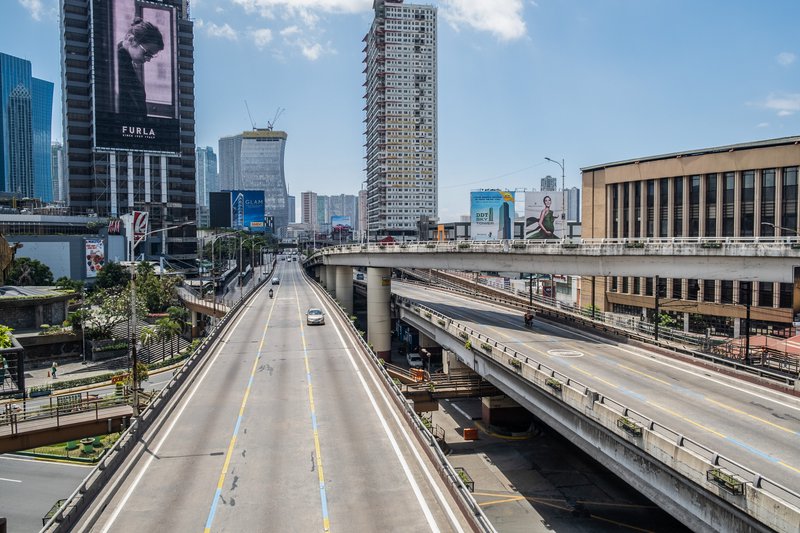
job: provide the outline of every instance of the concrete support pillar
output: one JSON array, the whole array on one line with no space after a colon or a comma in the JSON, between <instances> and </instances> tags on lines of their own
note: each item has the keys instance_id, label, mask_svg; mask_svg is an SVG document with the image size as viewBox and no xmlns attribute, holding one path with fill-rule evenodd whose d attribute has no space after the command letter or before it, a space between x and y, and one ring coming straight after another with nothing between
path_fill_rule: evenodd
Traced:
<instances>
[{"instance_id":1,"label":"concrete support pillar","mask_svg":"<svg viewBox=\"0 0 800 533\"><path fill-rule=\"evenodd\" d=\"M391 360L391 311L390 307L391 289L391 269L368 267L367 272L367 324L368 342L372 344L373 349L378 356L387 361Z\"/></svg>"},{"instance_id":2,"label":"concrete support pillar","mask_svg":"<svg viewBox=\"0 0 800 533\"><path fill-rule=\"evenodd\" d=\"M336 296L339 302L346 311L348 315L352 315L354 313L353 308L353 271L352 267L346 266L337 266L335 274L335 290Z\"/></svg>"},{"instance_id":3,"label":"concrete support pillar","mask_svg":"<svg viewBox=\"0 0 800 533\"><path fill-rule=\"evenodd\" d=\"M190 310L191 332L192 338L198 337L200 333L198 324L199 314L196 312Z\"/></svg>"},{"instance_id":4,"label":"concrete support pillar","mask_svg":"<svg viewBox=\"0 0 800 533\"><path fill-rule=\"evenodd\" d=\"M336 298L336 266L326 266L325 270L326 278L326 287L331 297Z\"/></svg>"},{"instance_id":5,"label":"concrete support pillar","mask_svg":"<svg viewBox=\"0 0 800 533\"><path fill-rule=\"evenodd\" d=\"M507 396L482 397L482 421L486 424L521 432L528 429L533 418L531 414L523 407Z\"/></svg>"},{"instance_id":6,"label":"concrete support pillar","mask_svg":"<svg viewBox=\"0 0 800 533\"><path fill-rule=\"evenodd\" d=\"M320 265L318 268L319 277L319 281L322 286L322 287L327 289L327 276L326 269L329 268L324 265Z\"/></svg>"},{"instance_id":7,"label":"concrete support pillar","mask_svg":"<svg viewBox=\"0 0 800 533\"><path fill-rule=\"evenodd\" d=\"M683 329L685 333L689 333L690 329L690 314L688 313L684 313L684 327Z\"/></svg>"}]
</instances>

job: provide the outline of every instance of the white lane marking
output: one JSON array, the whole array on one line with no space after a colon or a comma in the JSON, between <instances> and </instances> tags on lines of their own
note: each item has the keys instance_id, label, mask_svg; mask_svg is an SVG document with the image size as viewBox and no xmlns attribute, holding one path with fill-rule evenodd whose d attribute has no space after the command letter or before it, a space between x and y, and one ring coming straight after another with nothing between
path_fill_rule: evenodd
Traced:
<instances>
[{"instance_id":1,"label":"white lane marking","mask_svg":"<svg viewBox=\"0 0 800 533\"><path fill-rule=\"evenodd\" d=\"M355 371L364 390L368 396L375 413L376 413L409 482L432 531L440 531L430 509L400 450L397 442L378 406L376 401L367 384L361 371L357 365L350 349L344 341L339 328L345 328L339 316L330 314L328 308L308 280L303 278L311 287L318 301L323 308L339 325L335 330L342 346L347 354L350 362ZM428 469L423 461L404 426L395 412L394 407L389 401L382 388L370 371L369 375L384 402L405 439L407 444L415 457L421 470L425 473L427 479L441 505L445 510L451 523L455 530L463 533L463 530Z\"/></svg>"},{"instance_id":2,"label":"white lane marking","mask_svg":"<svg viewBox=\"0 0 800 533\"><path fill-rule=\"evenodd\" d=\"M39 465L58 466L76 468L92 469L96 466L89 464L85 464L71 463L52 461L22 457L18 457L6 455L0 455L0 460L27 462L35 463Z\"/></svg>"},{"instance_id":3,"label":"white lane marking","mask_svg":"<svg viewBox=\"0 0 800 533\"><path fill-rule=\"evenodd\" d=\"M593 336L577 330L568 330L555 324L549 323L548 326L570 334L582 337L588 341L601 342L603 346L622 351L638 358L657 363L660 365L675 369L703 380L709 381L734 390L739 393L744 393L766 401L772 402L783 407L800 412L800 405L793 405L742 387L746 384L764 389L763 386L731 378L739 383L730 384L698 372L683 366L690 364L678 359L661 360L661 355L650 352L643 354L611 344L599 337ZM475 302L509 313L507 309L488 302ZM500 320L518 327L516 322L501 317ZM445 304L447 302L439 302Z\"/></svg>"},{"instance_id":4,"label":"white lane marking","mask_svg":"<svg viewBox=\"0 0 800 533\"><path fill-rule=\"evenodd\" d=\"M202 383L213 367L217 359L223 350L224 344L219 343L212 359L197 382L193 384L193 389L175 416L157 445L152 450L150 455L139 473L133 483L128 489L122 499L116 507L101 531L102 533L106 533L110 530L120 513L124 508L128 500L140 482L152 462L159 452L161 447L169 436L186 408L191 402L195 394L201 387ZM249 307L240 316L226 337L225 342L228 342L251 307Z\"/></svg>"},{"instance_id":5,"label":"white lane marking","mask_svg":"<svg viewBox=\"0 0 800 533\"><path fill-rule=\"evenodd\" d=\"M13 479L5 478L0 477L0 481L10 482L17 483L22 483L22 481Z\"/></svg>"},{"instance_id":6,"label":"white lane marking","mask_svg":"<svg viewBox=\"0 0 800 533\"><path fill-rule=\"evenodd\" d=\"M548 354L553 357L568 358L574 358L583 357L583 353L579 351L567 349L552 349L547 351Z\"/></svg>"}]
</instances>

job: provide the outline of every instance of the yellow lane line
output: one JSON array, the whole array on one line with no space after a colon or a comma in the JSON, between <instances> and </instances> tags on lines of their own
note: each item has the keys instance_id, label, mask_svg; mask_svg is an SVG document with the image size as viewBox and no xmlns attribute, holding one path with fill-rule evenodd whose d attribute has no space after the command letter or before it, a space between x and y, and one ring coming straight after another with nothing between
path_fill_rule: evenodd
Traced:
<instances>
[{"instance_id":1,"label":"yellow lane line","mask_svg":"<svg viewBox=\"0 0 800 533\"><path fill-rule=\"evenodd\" d=\"M663 406L650 401L645 402L675 417L679 418L697 427L707 431L723 439L727 438L726 436L718 432L692 420Z\"/></svg>"},{"instance_id":2,"label":"yellow lane line","mask_svg":"<svg viewBox=\"0 0 800 533\"><path fill-rule=\"evenodd\" d=\"M620 364L619 363L619 367L648 378L655 381L671 387L673 385L666 381L656 377L644 372L639 371L624 365Z\"/></svg>"},{"instance_id":3,"label":"yellow lane line","mask_svg":"<svg viewBox=\"0 0 800 533\"><path fill-rule=\"evenodd\" d=\"M797 432L793 430L772 422L768 420L764 419L722 403L706 397L706 400L718 406L741 415L744 415L753 419L781 430L796 436Z\"/></svg>"}]
</instances>

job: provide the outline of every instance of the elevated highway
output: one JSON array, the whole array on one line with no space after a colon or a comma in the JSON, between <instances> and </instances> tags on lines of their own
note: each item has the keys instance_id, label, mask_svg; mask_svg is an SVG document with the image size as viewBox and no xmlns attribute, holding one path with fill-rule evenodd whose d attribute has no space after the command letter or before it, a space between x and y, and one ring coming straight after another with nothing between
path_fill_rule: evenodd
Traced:
<instances>
[{"instance_id":1,"label":"elevated highway","mask_svg":"<svg viewBox=\"0 0 800 533\"><path fill-rule=\"evenodd\" d=\"M246 302L202 362L198 363L173 401L147 431L135 436L127 459L105 485L93 487L90 480L78 490L94 500L90 508L75 520L66 508L49 530L128 531L170 530L293 531L466 531L475 528L492 532L490 524L481 522L482 513L460 484L453 484L445 460L434 453L388 379L381 379L380 365L364 353L363 343L302 273L297 262L278 265L279 286L266 285ZM308 327L304 312L311 306L325 309L327 325ZM274 300L265 295L270 287L276 289Z\"/></svg>"},{"instance_id":2,"label":"elevated highway","mask_svg":"<svg viewBox=\"0 0 800 533\"><path fill-rule=\"evenodd\" d=\"M744 280L794 283L794 266L800 266L800 237L781 237L777 238L749 238L649 239L537 241L530 240L477 242L463 241L341 245L320 250L305 261L306 266L337 266L468 270L474 271L544 272L583 276L620 276L688 278L724 280Z\"/></svg>"},{"instance_id":3,"label":"elevated highway","mask_svg":"<svg viewBox=\"0 0 800 533\"><path fill-rule=\"evenodd\" d=\"M679 361L661 354L538 319L531 331L523 327L519 311L454 294L394 281L392 291L397 294L400 317L436 340L442 347L457 354L460 360L693 529L700 531L766 530L795 531L800 527L800 467L797 452L800 435L800 399ZM720 476L730 476L731 486L723 484Z\"/></svg>"}]
</instances>

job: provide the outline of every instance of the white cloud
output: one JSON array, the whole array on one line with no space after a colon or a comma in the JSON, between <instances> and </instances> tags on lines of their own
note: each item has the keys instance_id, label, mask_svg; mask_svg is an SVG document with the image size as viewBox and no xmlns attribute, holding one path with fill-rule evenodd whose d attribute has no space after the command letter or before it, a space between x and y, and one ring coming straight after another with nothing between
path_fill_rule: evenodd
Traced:
<instances>
[{"instance_id":1,"label":"white cloud","mask_svg":"<svg viewBox=\"0 0 800 533\"><path fill-rule=\"evenodd\" d=\"M757 128L765 128L769 127L770 124L767 122L762 122L756 125Z\"/></svg>"},{"instance_id":2,"label":"white cloud","mask_svg":"<svg viewBox=\"0 0 800 533\"><path fill-rule=\"evenodd\" d=\"M222 38L234 41L238 40L238 34L230 25L226 23L221 26L214 23L209 23L206 27L207 34L211 37Z\"/></svg>"},{"instance_id":3,"label":"white cloud","mask_svg":"<svg viewBox=\"0 0 800 533\"><path fill-rule=\"evenodd\" d=\"M768 109L776 111L778 116L782 117L791 115L800 110L800 94L785 94L779 95L771 94L762 104L762 106Z\"/></svg>"},{"instance_id":4,"label":"white cloud","mask_svg":"<svg viewBox=\"0 0 800 533\"><path fill-rule=\"evenodd\" d=\"M787 66L795 62L796 58L796 54L789 52L783 52L777 55L777 61L780 65Z\"/></svg>"},{"instance_id":5,"label":"white cloud","mask_svg":"<svg viewBox=\"0 0 800 533\"><path fill-rule=\"evenodd\" d=\"M271 29L262 28L251 32L252 37L255 44L259 49L263 49L268 43L272 41L273 37Z\"/></svg>"},{"instance_id":6,"label":"white cloud","mask_svg":"<svg viewBox=\"0 0 800 533\"><path fill-rule=\"evenodd\" d=\"M52 0L47 0L51 4L49 7L45 7L45 2L42 0L18 0L19 4L28 11L34 20L40 21L44 15L50 19L57 19L58 8L57 3Z\"/></svg>"},{"instance_id":7,"label":"white cloud","mask_svg":"<svg viewBox=\"0 0 800 533\"><path fill-rule=\"evenodd\" d=\"M526 26L523 17L523 0L442 0L442 16L456 29L466 26L476 30L490 32L502 41L508 41L524 37L526 33Z\"/></svg>"},{"instance_id":8,"label":"white cloud","mask_svg":"<svg viewBox=\"0 0 800 533\"><path fill-rule=\"evenodd\" d=\"M302 15L304 11L310 13L316 11L331 13L355 13L367 11L372 8L372 0L233 0L233 3L239 5L249 12L257 12L268 18L274 17L277 10L293 15Z\"/></svg>"},{"instance_id":9,"label":"white cloud","mask_svg":"<svg viewBox=\"0 0 800 533\"><path fill-rule=\"evenodd\" d=\"M280 35L284 37L289 37L297 34L300 33L300 29L296 26L290 26L285 28L280 31Z\"/></svg>"},{"instance_id":10,"label":"white cloud","mask_svg":"<svg viewBox=\"0 0 800 533\"><path fill-rule=\"evenodd\" d=\"M302 54L307 58L312 61L317 60L321 56L324 51L322 45L318 43L302 43L301 48Z\"/></svg>"}]
</instances>

